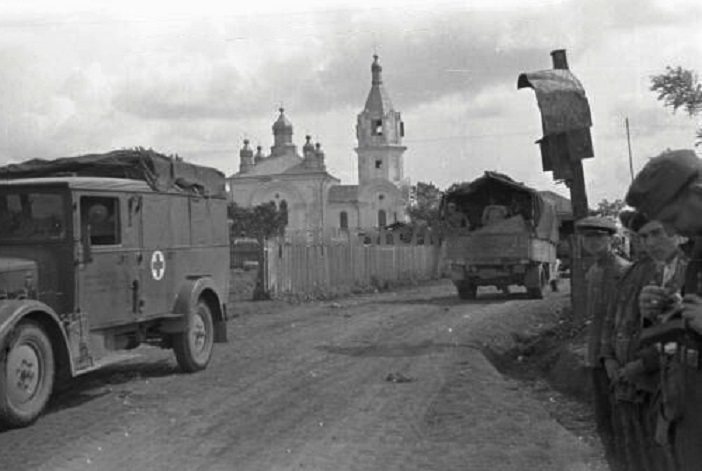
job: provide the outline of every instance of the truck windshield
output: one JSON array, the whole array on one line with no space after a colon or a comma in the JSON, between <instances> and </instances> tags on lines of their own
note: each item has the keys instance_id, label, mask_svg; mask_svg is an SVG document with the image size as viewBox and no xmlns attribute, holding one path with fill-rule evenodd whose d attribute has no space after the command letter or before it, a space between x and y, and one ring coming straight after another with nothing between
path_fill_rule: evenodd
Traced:
<instances>
[{"instance_id":1,"label":"truck windshield","mask_svg":"<svg viewBox=\"0 0 702 471\"><path fill-rule=\"evenodd\" d=\"M66 234L65 198L62 194L44 191L17 190L0 192L0 241L5 242L27 241L31 243L44 240L62 240Z\"/></svg>"}]
</instances>

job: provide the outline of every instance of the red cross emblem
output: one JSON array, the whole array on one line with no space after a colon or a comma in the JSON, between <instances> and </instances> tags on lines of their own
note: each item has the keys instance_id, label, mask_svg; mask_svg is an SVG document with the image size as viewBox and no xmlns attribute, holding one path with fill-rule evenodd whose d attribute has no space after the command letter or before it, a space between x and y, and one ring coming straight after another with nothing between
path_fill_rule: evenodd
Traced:
<instances>
[{"instance_id":1,"label":"red cross emblem","mask_svg":"<svg viewBox=\"0 0 702 471\"><path fill-rule=\"evenodd\" d=\"M166 264L165 263L165 259L161 251L157 250L152 253L150 268L151 267L152 276L154 280L158 281L162 279L165 273Z\"/></svg>"}]
</instances>

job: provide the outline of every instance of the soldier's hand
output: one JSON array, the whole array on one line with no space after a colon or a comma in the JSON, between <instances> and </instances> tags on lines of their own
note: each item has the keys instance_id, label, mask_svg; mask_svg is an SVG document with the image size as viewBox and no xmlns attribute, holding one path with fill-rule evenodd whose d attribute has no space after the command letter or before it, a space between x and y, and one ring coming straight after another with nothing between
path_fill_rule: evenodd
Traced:
<instances>
[{"instance_id":1,"label":"soldier's hand","mask_svg":"<svg viewBox=\"0 0 702 471\"><path fill-rule=\"evenodd\" d=\"M610 381L614 381L617 380L619 367L619 363L613 359L606 359L604 362L604 367L607 375Z\"/></svg>"},{"instance_id":2,"label":"soldier's hand","mask_svg":"<svg viewBox=\"0 0 702 471\"><path fill-rule=\"evenodd\" d=\"M652 319L662 312L667 305L669 298L668 290L662 287L654 285L646 285L639 294L639 308L643 316Z\"/></svg>"},{"instance_id":3,"label":"soldier's hand","mask_svg":"<svg viewBox=\"0 0 702 471\"><path fill-rule=\"evenodd\" d=\"M630 383L633 383L636 377L643 373L645 370L644 365L642 360L638 359L628 363L622 367L619 371L619 377L620 379Z\"/></svg>"},{"instance_id":4,"label":"soldier's hand","mask_svg":"<svg viewBox=\"0 0 702 471\"><path fill-rule=\"evenodd\" d=\"M694 294L687 294L683 299L683 305L682 316L686 321L690 328L700 334L702 334L702 297Z\"/></svg>"}]
</instances>

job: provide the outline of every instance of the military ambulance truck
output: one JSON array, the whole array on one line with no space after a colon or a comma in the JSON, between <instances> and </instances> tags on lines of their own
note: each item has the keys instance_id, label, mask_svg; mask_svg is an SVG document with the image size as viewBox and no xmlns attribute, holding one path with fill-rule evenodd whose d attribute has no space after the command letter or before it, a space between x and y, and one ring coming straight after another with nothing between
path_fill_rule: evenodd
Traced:
<instances>
[{"instance_id":1,"label":"military ambulance truck","mask_svg":"<svg viewBox=\"0 0 702 471\"><path fill-rule=\"evenodd\" d=\"M60 382L126 358L129 351L144 343L172 349L182 371L193 372L207 368L215 342L225 342L230 248L223 174L216 170L194 165L142 149L45 161L35 160L0 168L0 423L11 426L24 426L34 421L45 407L54 387Z\"/></svg>"},{"instance_id":2,"label":"military ambulance truck","mask_svg":"<svg viewBox=\"0 0 702 471\"><path fill-rule=\"evenodd\" d=\"M494 172L486 172L482 177L453 189L443 196L440 211L446 251L445 256L450 275L461 299L475 299L479 286L494 286L498 289L507 292L512 285L525 287L530 298L542 298L546 288L558 276L557 269L556 248L558 241L558 222L553 204L546 200L536 191L502 174Z\"/></svg>"}]
</instances>

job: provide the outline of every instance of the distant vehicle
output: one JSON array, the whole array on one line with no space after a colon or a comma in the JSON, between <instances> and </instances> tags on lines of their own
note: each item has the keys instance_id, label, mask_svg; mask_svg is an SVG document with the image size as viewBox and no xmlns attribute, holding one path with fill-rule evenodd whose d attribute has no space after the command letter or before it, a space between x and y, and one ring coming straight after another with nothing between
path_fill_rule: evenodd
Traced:
<instances>
[{"instance_id":1,"label":"distant vehicle","mask_svg":"<svg viewBox=\"0 0 702 471\"><path fill-rule=\"evenodd\" d=\"M494 172L486 172L483 176L444 195L440 207L440 214L450 275L461 299L475 299L479 286L494 286L505 292L511 284L525 286L530 298L543 298L546 287L558 277L556 265L556 248L558 241L558 223L554 207L536 191L513 180L508 176Z\"/></svg>"},{"instance_id":2,"label":"distant vehicle","mask_svg":"<svg viewBox=\"0 0 702 471\"><path fill-rule=\"evenodd\" d=\"M0 168L0 387L0 423L15 426L29 425L42 413L56 383L125 358L125 352L145 342L174 350L178 365L187 373L205 369L210 360L214 342L226 342L226 326L230 248L223 174L213 169L192 165L148 151L119 151L109 154L45 161L32 161Z\"/></svg>"}]
</instances>

